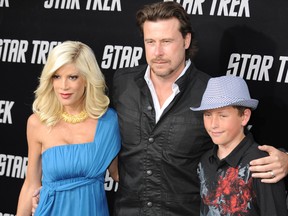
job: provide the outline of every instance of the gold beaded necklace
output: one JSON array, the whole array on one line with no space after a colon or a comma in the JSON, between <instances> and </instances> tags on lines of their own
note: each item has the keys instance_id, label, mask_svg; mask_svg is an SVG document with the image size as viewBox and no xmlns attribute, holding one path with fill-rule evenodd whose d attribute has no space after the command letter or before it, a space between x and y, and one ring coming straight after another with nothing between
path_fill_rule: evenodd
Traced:
<instances>
[{"instance_id":1,"label":"gold beaded necklace","mask_svg":"<svg viewBox=\"0 0 288 216\"><path fill-rule=\"evenodd\" d=\"M82 122L88 118L88 115L86 111L84 109L81 113L74 115L70 114L66 112L64 112L61 114L62 118L65 122L74 124Z\"/></svg>"}]
</instances>

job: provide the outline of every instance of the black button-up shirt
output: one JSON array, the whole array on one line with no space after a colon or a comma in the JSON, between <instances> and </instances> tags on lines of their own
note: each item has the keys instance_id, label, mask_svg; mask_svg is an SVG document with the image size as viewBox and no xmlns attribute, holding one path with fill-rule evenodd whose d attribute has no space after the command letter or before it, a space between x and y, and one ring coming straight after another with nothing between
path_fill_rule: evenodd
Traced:
<instances>
[{"instance_id":1,"label":"black button-up shirt","mask_svg":"<svg viewBox=\"0 0 288 216\"><path fill-rule=\"evenodd\" d=\"M197 174L197 166L202 154L213 146L210 138L204 129L202 113L190 111L190 107L199 105L207 84L209 77L208 75L198 70L191 64L184 75L176 81L180 91L173 100L163 112L158 122L155 124L155 113L151 94L144 77L147 65L130 68L120 69L114 74L113 102L118 114L122 141L122 148L119 154L119 172L120 178L114 210L114 215L121 216L135 216L139 215L160 216L164 215L179 216L188 216L199 215L200 209L199 180Z\"/></svg>"}]
</instances>

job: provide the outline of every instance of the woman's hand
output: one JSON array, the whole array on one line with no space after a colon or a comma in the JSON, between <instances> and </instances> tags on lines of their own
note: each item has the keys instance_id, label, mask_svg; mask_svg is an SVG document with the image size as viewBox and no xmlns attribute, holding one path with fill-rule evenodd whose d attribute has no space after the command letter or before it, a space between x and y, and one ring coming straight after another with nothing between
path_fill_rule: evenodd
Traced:
<instances>
[{"instance_id":1,"label":"woman's hand","mask_svg":"<svg viewBox=\"0 0 288 216\"><path fill-rule=\"evenodd\" d=\"M32 199L32 216L33 216L35 212L39 202L40 194L41 187L36 190L35 191L33 194Z\"/></svg>"}]
</instances>

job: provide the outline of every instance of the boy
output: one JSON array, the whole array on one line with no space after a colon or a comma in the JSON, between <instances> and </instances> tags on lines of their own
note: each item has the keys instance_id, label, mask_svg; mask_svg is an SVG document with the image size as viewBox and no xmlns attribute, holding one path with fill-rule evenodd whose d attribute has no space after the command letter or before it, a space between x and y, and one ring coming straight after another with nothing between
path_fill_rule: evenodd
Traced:
<instances>
[{"instance_id":1,"label":"boy","mask_svg":"<svg viewBox=\"0 0 288 216\"><path fill-rule=\"evenodd\" d=\"M203 96L200 107L190 107L194 111L203 111L203 118L205 128L215 144L214 148L206 152L201 158L198 168L198 173L201 185L200 189L201 199L201 211L200 215L253 215L270 216L275 215L288 216L285 200L285 188L283 180L273 184L269 184L261 183L260 179L252 178L249 169L249 162L254 159L262 157L267 154L257 149L258 144L253 139L253 135L246 130L247 124L251 116L252 110L256 109L258 104L258 100L252 99L251 100L247 84L242 78L235 76L223 76L210 79ZM272 179L274 175L271 170Z\"/></svg>"}]
</instances>

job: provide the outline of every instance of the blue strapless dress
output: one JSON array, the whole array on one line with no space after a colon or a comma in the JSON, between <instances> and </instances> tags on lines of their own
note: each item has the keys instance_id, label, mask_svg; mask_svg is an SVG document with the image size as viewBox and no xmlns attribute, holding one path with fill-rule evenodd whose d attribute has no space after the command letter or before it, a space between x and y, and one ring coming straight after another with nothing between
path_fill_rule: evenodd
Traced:
<instances>
[{"instance_id":1,"label":"blue strapless dress","mask_svg":"<svg viewBox=\"0 0 288 216\"><path fill-rule=\"evenodd\" d=\"M117 115L113 109L109 108L105 114L98 121L94 142L88 143L56 146L48 149L42 154L42 188L40 192L40 199L34 216L109 216L109 211L104 186L104 179L107 168L111 162L119 152L121 144Z\"/></svg>"}]
</instances>

